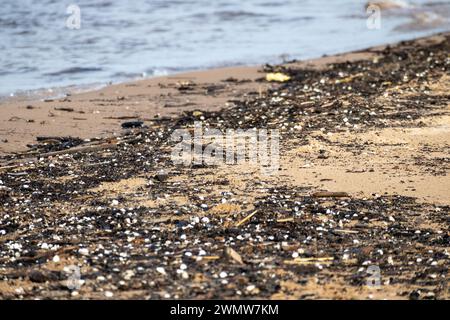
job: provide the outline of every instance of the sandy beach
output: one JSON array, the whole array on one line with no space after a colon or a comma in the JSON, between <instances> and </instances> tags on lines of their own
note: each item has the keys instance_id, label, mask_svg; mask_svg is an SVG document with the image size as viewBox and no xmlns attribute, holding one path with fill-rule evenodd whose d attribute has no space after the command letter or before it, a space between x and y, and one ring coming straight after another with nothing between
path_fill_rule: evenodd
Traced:
<instances>
[{"instance_id":1,"label":"sandy beach","mask_svg":"<svg viewBox=\"0 0 450 320\"><path fill-rule=\"evenodd\" d=\"M256 95L267 88L268 84L254 82L259 77L263 77L264 73L258 74L258 67L237 67L187 73L108 86L100 90L72 95L56 99L43 99L36 101L27 101L23 99L11 99L1 104L2 111L0 115L1 128L0 135L0 152L7 153L27 150L27 145L35 144L37 136L69 136L87 139L98 137L102 138L122 134L121 123L131 120L142 120L148 124L157 117L165 118L180 115L183 111L195 109L208 110L218 110L224 107L232 105L232 100L237 100Z\"/></svg>"},{"instance_id":2,"label":"sandy beach","mask_svg":"<svg viewBox=\"0 0 450 320\"><path fill-rule=\"evenodd\" d=\"M11 98L1 103L0 124L0 156L18 152L31 151L28 146L36 144L36 137L74 137L82 139L105 138L123 134L121 124L128 121L138 120L148 124L158 118L176 117L189 110L215 111L234 106L235 102L258 97L271 88L276 88L279 84L263 81L265 74L262 67L232 67L185 73L107 86L103 89L55 98L50 95L36 100L21 97ZM367 59L375 56L374 50L382 50L381 46L372 49L292 63L296 67L322 69L326 64Z\"/></svg>"},{"instance_id":3,"label":"sandy beach","mask_svg":"<svg viewBox=\"0 0 450 320\"><path fill-rule=\"evenodd\" d=\"M43 100L8 99L0 105L0 299L50 298L55 299L244 299L449 299L450 237L450 154L450 33L445 34L306 61L294 61L281 65L214 69L112 85L99 90ZM276 174L264 175L256 164L175 165L169 156L175 144L170 138L175 129L193 130L196 121L209 128L227 129L254 128L276 129L280 131L280 160ZM75 287L68 285L68 266L77 266L82 281ZM380 274L376 286L367 285L369 267L376 267ZM267 81L266 75L279 73L289 78L285 82Z\"/></svg>"}]
</instances>

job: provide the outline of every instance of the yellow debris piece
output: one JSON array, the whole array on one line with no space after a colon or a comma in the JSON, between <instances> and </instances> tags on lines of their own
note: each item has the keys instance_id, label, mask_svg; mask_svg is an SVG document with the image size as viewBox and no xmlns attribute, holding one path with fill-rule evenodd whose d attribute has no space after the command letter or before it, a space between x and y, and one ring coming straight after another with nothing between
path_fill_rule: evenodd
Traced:
<instances>
[{"instance_id":1,"label":"yellow debris piece","mask_svg":"<svg viewBox=\"0 0 450 320\"><path fill-rule=\"evenodd\" d=\"M266 80L268 81L281 82L285 82L290 80L291 78L287 75L277 72L279 73L270 73L266 74Z\"/></svg>"},{"instance_id":2,"label":"yellow debris piece","mask_svg":"<svg viewBox=\"0 0 450 320\"><path fill-rule=\"evenodd\" d=\"M336 80L335 82L336 84L343 83L348 83L352 81L356 78L363 76L363 74L361 73L357 73L359 74L352 75L346 78Z\"/></svg>"}]
</instances>

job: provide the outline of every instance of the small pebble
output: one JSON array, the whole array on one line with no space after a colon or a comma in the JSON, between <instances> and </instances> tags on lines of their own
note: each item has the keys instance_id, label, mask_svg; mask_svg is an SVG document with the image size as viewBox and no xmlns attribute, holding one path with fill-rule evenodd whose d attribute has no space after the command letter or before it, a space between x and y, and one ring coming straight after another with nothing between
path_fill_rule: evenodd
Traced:
<instances>
[{"instance_id":1,"label":"small pebble","mask_svg":"<svg viewBox=\"0 0 450 320\"><path fill-rule=\"evenodd\" d=\"M86 248L82 248L78 250L79 254L86 256L89 255L89 250Z\"/></svg>"},{"instance_id":2,"label":"small pebble","mask_svg":"<svg viewBox=\"0 0 450 320\"><path fill-rule=\"evenodd\" d=\"M157 266L156 271L164 275L166 274L166 272L164 268L162 267L158 267Z\"/></svg>"}]
</instances>

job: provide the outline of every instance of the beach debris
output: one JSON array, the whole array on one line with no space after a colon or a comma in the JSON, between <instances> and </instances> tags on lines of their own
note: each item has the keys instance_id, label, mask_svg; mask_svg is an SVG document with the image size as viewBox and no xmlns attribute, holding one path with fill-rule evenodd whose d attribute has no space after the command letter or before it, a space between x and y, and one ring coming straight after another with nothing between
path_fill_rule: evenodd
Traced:
<instances>
[{"instance_id":1,"label":"beach debris","mask_svg":"<svg viewBox=\"0 0 450 320\"><path fill-rule=\"evenodd\" d=\"M316 257L306 258L302 258L298 257L291 260L285 260L284 263L290 265L303 265L314 264L312 265L319 264L331 264L335 258L331 257L322 257L314 258Z\"/></svg>"},{"instance_id":2,"label":"beach debris","mask_svg":"<svg viewBox=\"0 0 450 320\"><path fill-rule=\"evenodd\" d=\"M234 249L230 247L226 247L225 250L225 256L231 261L238 264L243 265L244 263L240 254L237 253Z\"/></svg>"},{"instance_id":3,"label":"beach debris","mask_svg":"<svg viewBox=\"0 0 450 320\"><path fill-rule=\"evenodd\" d=\"M55 107L54 110L58 111L73 112L75 111L74 108L66 107Z\"/></svg>"},{"instance_id":4,"label":"beach debris","mask_svg":"<svg viewBox=\"0 0 450 320\"><path fill-rule=\"evenodd\" d=\"M346 192L338 192L324 191L320 191L318 192L314 192L312 195L313 197L318 198L323 198L328 197L333 198L346 197L350 197L348 193Z\"/></svg>"},{"instance_id":5,"label":"beach debris","mask_svg":"<svg viewBox=\"0 0 450 320\"><path fill-rule=\"evenodd\" d=\"M164 172L161 172L157 173L154 177L154 179L160 182L164 182L169 179L169 175L166 173Z\"/></svg>"},{"instance_id":6,"label":"beach debris","mask_svg":"<svg viewBox=\"0 0 450 320\"><path fill-rule=\"evenodd\" d=\"M232 77L229 77L224 80L221 81L225 82L236 82L240 81L236 78Z\"/></svg>"},{"instance_id":7,"label":"beach debris","mask_svg":"<svg viewBox=\"0 0 450 320\"><path fill-rule=\"evenodd\" d=\"M113 292L109 291L105 291L105 293L104 293L106 298L112 298L114 296Z\"/></svg>"},{"instance_id":8,"label":"beach debris","mask_svg":"<svg viewBox=\"0 0 450 320\"><path fill-rule=\"evenodd\" d=\"M290 80L291 78L291 77L285 74L280 72L275 72L277 73L267 73L266 76L266 81L273 82L286 82Z\"/></svg>"},{"instance_id":9,"label":"beach debris","mask_svg":"<svg viewBox=\"0 0 450 320\"><path fill-rule=\"evenodd\" d=\"M357 132L410 127L411 123L433 114L441 114L448 104L446 81L440 80L448 71L448 56L450 41L422 47L408 41L400 48L379 49L379 61L375 64L370 60L338 63L316 70L301 68L274 67L268 72L280 71L291 76L291 80L258 96L258 92L219 111L205 111L195 117L191 111L170 119L153 121L148 130L125 130L117 137L82 140L82 146L46 152L47 148L58 148L63 139L41 140L39 148L2 158L0 184L9 194L0 200L0 276L8 286L20 283L20 290L0 290L0 299L85 299L111 296L115 298L234 299L304 298L311 292L316 297L352 298L354 293L364 291L369 265L381 265L384 281L396 281L395 286L383 286L389 296L403 298L430 299L447 299L446 283L448 278L449 205L422 202L408 196L387 194L362 196L357 192L347 197L313 194L326 186L287 182L283 172L274 177L261 177L240 167L178 166L170 161L171 133L178 128L193 130L193 124L199 117L210 128L250 129L257 128L278 129L283 135L282 153L311 144L311 137L319 133L320 146L298 165L318 169L336 159L316 160L321 148L340 158L339 150L371 158L374 142L360 143ZM442 156L428 158L443 151L427 144L423 149L427 156L414 158L400 157L394 162L405 167L414 164L427 175L446 176L448 160ZM83 291L68 290L63 284L67 276L56 270L69 261L82 267ZM337 84L333 81L363 72L349 83ZM434 93L431 86L437 83L444 88L441 95ZM162 172L170 173L170 179L157 175ZM40 271L34 275L29 278L30 270ZM333 138L349 134L349 139ZM403 144L388 147L404 149ZM349 123L360 125L357 130Z\"/></svg>"},{"instance_id":10,"label":"beach debris","mask_svg":"<svg viewBox=\"0 0 450 320\"><path fill-rule=\"evenodd\" d=\"M177 89L181 92L189 91L194 89L195 83L191 81L181 81L183 82L179 82L175 85L177 85Z\"/></svg>"},{"instance_id":11,"label":"beach debris","mask_svg":"<svg viewBox=\"0 0 450 320\"><path fill-rule=\"evenodd\" d=\"M277 219L278 224L279 223L290 222L294 222L294 218L292 217L287 218Z\"/></svg>"},{"instance_id":12,"label":"beach debris","mask_svg":"<svg viewBox=\"0 0 450 320\"><path fill-rule=\"evenodd\" d=\"M211 261L218 260L222 257L215 255L213 256L202 256L202 258L201 256L202 260L206 260Z\"/></svg>"},{"instance_id":13,"label":"beach debris","mask_svg":"<svg viewBox=\"0 0 450 320\"><path fill-rule=\"evenodd\" d=\"M84 256L88 256L89 254L89 250L86 248L80 248L78 251L79 254Z\"/></svg>"},{"instance_id":14,"label":"beach debris","mask_svg":"<svg viewBox=\"0 0 450 320\"><path fill-rule=\"evenodd\" d=\"M44 283L47 281L53 281L58 280L58 276L50 271L47 271L34 269L29 272L28 277L29 278L31 282L40 283Z\"/></svg>"},{"instance_id":15,"label":"beach debris","mask_svg":"<svg viewBox=\"0 0 450 320\"><path fill-rule=\"evenodd\" d=\"M229 77L224 80L222 80L222 82L237 83L247 83L253 81L249 79L238 79L234 77Z\"/></svg>"},{"instance_id":16,"label":"beach debris","mask_svg":"<svg viewBox=\"0 0 450 320\"><path fill-rule=\"evenodd\" d=\"M323 149L319 150L319 153L318 158L321 159L328 159L330 155L331 154L327 151Z\"/></svg>"},{"instance_id":17,"label":"beach debris","mask_svg":"<svg viewBox=\"0 0 450 320\"><path fill-rule=\"evenodd\" d=\"M75 147L80 145L84 143L83 139L68 136L64 137L50 136L37 136L36 138L37 144L28 144L29 148L41 152L51 152L63 150Z\"/></svg>"},{"instance_id":18,"label":"beach debris","mask_svg":"<svg viewBox=\"0 0 450 320\"><path fill-rule=\"evenodd\" d=\"M0 185L0 199L1 199L5 200L10 194L12 189L8 187Z\"/></svg>"},{"instance_id":19,"label":"beach debris","mask_svg":"<svg viewBox=\"0 0 450 320\"><path fill-rule=\"evenodd\" d=\"M136 119L136 116L106 116L108 117L103 117L103 119L120 120L125 120Z\"/></svg>"},{"instance_id":20,"label":"beach debris","mask_svg":"<svg viewBox=\"0 0 450 320\"><path fill-rule=\"evenodd\" d=\"M166 272L164 267L157 267L156 270L157 272L163 275L166 275Z\"/></svg>"},{"instance_id":21,"label":"beach debris","mask_svg":"<svg viewBox=\"0 0 450 320\"><path fill-rule=\"evenodd\" d=\"M14 122L21 120L25 120L26 122L26 119L20 117L14 116L10 118L9 117L8 121L13 122Z\"/></svg>"},{"instance_id":22,"label":"beach debris","mask_svg":"<svg viewBox=\"0 0 450 320\"><path fill-rule=\"evenodd\" d=\"M60 142L66 140L70 139L69 137L65 137L51 136L37 136L36 139L36 141L40 142L44 142L51 141L51 142L56 141Z\"/></svg>"},{"instance_id":23,"label":"beach debris","mask_svg":"<svg viewBox=\"0 0 450 320\"><path fill-rule=\"evenodd\" d=\"M258 210L254 211L247 216L243 219L239 221L236 225L236 227L238 227L242 225L251 219L257 212L257 211Z\"/></svg>"},{"instance_id":24,"label":"beach debris","mask_svg":"<svg viewBox=\"0 0 450 320\"><path fill-rule=\"evenodd\" d=\"M340 79L335 80L336 85L337 84L346 83L352 82L355 79L361 77L365 76L364 75L363 73L358 73L354 75L353 75Z\"/></svg>"},{"instance_id":25,"label":"beach debris","mask_svg":"<svg viewBox=\"0 0 450 320\"><path fill-rule=\"evenodd\" d=\"M355 230L341 229L336 229L332 231L336 233L351 234L358 234L359 232Z\"/></svg>"},{"instance_id":26,"label":"beach debris","mask_svg":"<svg viewBox=\"0 0 450 320\"><path fill-rule=\"evenodd\" d=\"M122 128L126 129L133 128L139 128L143 126L144 122L142 121L136 120L138 121L130 121L124 122L121 124Z\"/></svg>"}]
</instances>

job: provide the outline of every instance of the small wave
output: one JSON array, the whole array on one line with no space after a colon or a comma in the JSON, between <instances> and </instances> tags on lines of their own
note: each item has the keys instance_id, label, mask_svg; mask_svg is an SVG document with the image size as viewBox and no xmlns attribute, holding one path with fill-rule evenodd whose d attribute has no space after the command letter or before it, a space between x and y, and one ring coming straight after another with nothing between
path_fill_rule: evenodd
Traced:
<instances>
[{"instance_id":1,"label":"small wave","mask_svg":"<svg viewBox=\"0 0 450 320\"><path fill-rule=\"evenodd\" d=\"M277 2L263 2L265 3L260 3L259 6L262 7L278 7L280 4Z\"/></svg>"},{"instance_id":2,"label":"small wave","mask_svg":"<svg viewBox=\"0 0 450 320\"><path fill-rule=\"evenodd\" d=\"M138 73L136 72L129 72L121 71L113 74L111 76L112 79L134 79L143 78L147 76L147 73L145 72Z\"/></svg>"},{"instance_id":3,"label":"small wave","mask_svg":"<svg viewBox=\"0 0 450 320\"><path fill-rule=\"evenodd\" d=\"M423 4L423 6L428 7L448 7L449 5L448 1L435 1L431 2L428 2Z\"/></svg>"},{"instance_id":4,"label":"small wave","mask_svg":"<svg viewBox=\"0 0 450 320\"><path fill-rule=\"evenodd\" d=\"M7 19L9 18L3 19L5 18L0 18L0 26L6 28L16 28L21 26L19 22L13 19Z\"/></svg>"},{"instance_id":5,"label":"small wave","mask_svg":"<svg viewBox=\"0 0 450 320\"><path fill-rule=\"evenodd\" d=\"M448 20L436 13L432 12L419 12L414 14L413 12L411 22L403 24L399 26L394 29L396 31L403 31L424 30L437 28L449 24Z\"/></svg>"},{"instance_id":6,"label":"small wave","mask_svg":"<svg viewBox=\"0 0 450 320\"><path fill-rule=\"evenodd\" d=\"M86 8L104 8L111 7L113 4L113 2L109 1L95 1L97 2L83 4L83 7Z\"/></svg>"},{"instance_id":7,"label":"small wave","mask_svg":"<svg viewBox=\"0 0 450 320\"><path fill-rule=\"evenodd\" d=\"M267 22L270 24L281 23L288 23L303 22L310 21L316 19L315 17L311 16L300 16L288 18L279 16L275 16L267 19Z\"/></svg>"},{"instance_id":8,"label":"small wave","mask_svg":"<svg viewBox=\"0 0 450 320\"><path fill-rule=\"evenodd\" d=\"M227 21L241 19L247 18L251 18L266 17L267 15L265 14L257 13L246 11L240 11L242 10L234 11L226 10L224 11L216 11L215 14L218 17L222 20Z\"/></svg>"},{"instance_id":9,"label":"small wave","mask_svg":"<svg viewBox=\"0 0 450 320\"><path fill-rule=\"evenodd\" d=\"M101 71L104 69L97 67L73 67L65 69L55 72L46 73L43 75L48 76L58 76L68 74L85 73L90 72L94 72Z\"/></svg>"}]
</instances>

